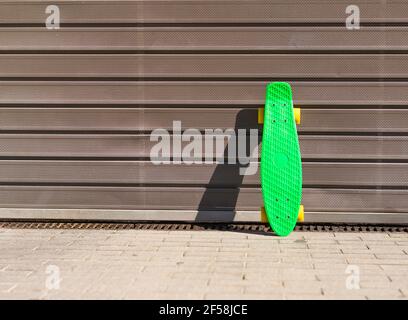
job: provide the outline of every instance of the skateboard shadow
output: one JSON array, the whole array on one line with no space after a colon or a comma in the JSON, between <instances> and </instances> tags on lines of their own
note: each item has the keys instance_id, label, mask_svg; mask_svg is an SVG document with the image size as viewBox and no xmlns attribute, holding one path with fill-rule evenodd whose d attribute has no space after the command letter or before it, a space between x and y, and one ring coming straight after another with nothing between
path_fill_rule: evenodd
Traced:
<instances>
[{"instance_id":1,"label":"skateboard shadow","mask_svg":"<svg viewBox=\"0 0 408 320\"><path fill-rule=\"evenodd\" d=\"M234 221L236 215L239 193L245 176L240 174L240 168L246 167L238 162L235 164L228 164L226 160L224 163L217 164L215 169L208 183L198 206L198 212L195 220L196 224L208 222ZM237 115L234 128L235 132L238 132L238 129L246 129L248 133L250 129L256 129L260 130L261 128L257 121L257 114L258 110L253 108L251 109L247 108L240 111ZM246 138L246 155L249 157L257 146L251 146L250 141L250 137L247 133ZM241 232L254 234L273 235L269 232L244 230L246 231L230 230L233 232ZM223 152L224 159L228 158L228 143ZM224 193L220 194L218 192L220 188L223 188ZM222 215L221 220L219 215Z\"/></svg>"}]
</instances>

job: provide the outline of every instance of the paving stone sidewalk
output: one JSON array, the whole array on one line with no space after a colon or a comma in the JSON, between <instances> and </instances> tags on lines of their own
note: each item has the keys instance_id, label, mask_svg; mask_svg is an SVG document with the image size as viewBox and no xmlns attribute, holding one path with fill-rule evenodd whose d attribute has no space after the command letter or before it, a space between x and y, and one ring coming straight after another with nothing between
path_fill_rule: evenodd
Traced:
<instances>
[{"instance_id":1,"label":"paving stone sidewalk","mask_svg":"<svg viewBox=\"0 0 408 320\"><path fill-rule=\"evenodd\" d=\"M408 233L361 233L295 232L286 238L279 238L272 235L240 232L216 231L78 230L64 230L0 229L0 299L208 299L408 299Z\"/></svg>"}]
</instances>

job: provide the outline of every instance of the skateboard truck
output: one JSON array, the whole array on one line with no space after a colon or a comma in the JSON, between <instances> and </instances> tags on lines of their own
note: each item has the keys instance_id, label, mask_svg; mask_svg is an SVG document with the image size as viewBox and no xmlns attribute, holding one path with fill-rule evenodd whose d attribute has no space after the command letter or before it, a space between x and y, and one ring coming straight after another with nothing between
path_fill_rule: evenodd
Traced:
<instances>
[{"instance_id":1,"label":"skateboard truck","mask_svg":"<svg viewBox=\"0 0 408 320\"><path fill-rule=\"evenodd\" d=\"M296 124L298 124L298 126L301 122L301 109L299 108L294 108L294 115ZM258 124L263 124L264 122L264 108L262 107L260 108L258 108Z\"/></svg>"}]
</instances>

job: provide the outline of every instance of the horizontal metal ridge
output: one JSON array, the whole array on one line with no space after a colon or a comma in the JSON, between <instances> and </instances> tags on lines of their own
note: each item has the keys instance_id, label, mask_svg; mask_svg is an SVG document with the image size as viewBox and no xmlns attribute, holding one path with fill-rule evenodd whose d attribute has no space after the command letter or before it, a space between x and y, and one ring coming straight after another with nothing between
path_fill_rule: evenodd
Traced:
<instances>
[{"instance_id":1,"label":"horizontal metal ridge","mask_svg":"<svg viewBox=\"0 0 408 320\"><path fill-rule=\"evenodd\" d=\"M101 81L0 81L0 104L4 105L17 104L96 104L100 105L125 104L149 104L156 105L160 104L173 105L187 104L192 105L230 105L234 106L251 105L264 105L265 86L269 81L214 81L210 82L196 81ZM408 82L323 82L315 81L309 82L291 81L294 103L301 106L332 105L350 105L354 106L365 105L405 105L408 100Z\"/></svg>"},{"instance_id":2,"label":"horizontal metal ridge","mask_svg":"<svg viewBox=\"0 0 408 320\"><path fill-rule=\"evenodd\" d=\"M131 210L135 209L146 210L195 210L204 215L209 211L226 211L233 218L234 212L229 210L258 210L262 205L262 198L260 189L252 188L208 188L176 187L172 188L164 187L112 187L46 186L0 186L0 202L3 208L86 209L102 209ZM408 190L372 190L350 189L326 189L304 188L302 198L302 202L309 212L345 212L382 213L386 212L406 214L408 210Z\"/></svg>"},{"instance_id":3,"label":"horizontal metal ridge","mask_svg":"<svg viewBox=\"0 0 408 320\"><path fill-rule=\"evenodd\" d=\"M358 79L371 78L408 78L407 54L255 54L205 54L201 53L191 54L179 54L175 53L161 54L96 54L6 54L0 55L0 78L13 77L21 78L25 77L48 78L98 78L102 79L117 78L156 78L160 80L167 78L181 79L186 78L204 79L209 78L229 78L233 79L252 78L267 78L271 79L288 78L292 79L307 78L315 79L322 78L354 78Z\"/></svg>"},{"instance_id":4,"label":"horizontal metal ridge","mask_svg":"<svg viewBox=\"0 0 408 320\"><path fill-rule=\"evenodd\" d=\"M160 135L156 133L153 138L147 134L32 134L0 134L0 157L91 157L122 158L150 158L159 149L164 152L156 153L162 156L158 160L171 160L174 155L171 149L163 148L158 144L172 146L174 139L182 140L182 136L166 135ZM303 159L340 159L347 160L351 159L394 160L408 160L408 136L370 136L302 135L299 140ZM206 156L221 158L228 156L227 139L219 139L218 149L214 136L192 135L190 140L198 139L202 141L200 150L197 149L195 153L185 155L184 160L202 159ZM205 139L214 141L213 147L205 147ZM191 141L181 141L181 147L183 148ZM257 144L252 142L253 153ZM152 155L152 149L155 145L155 151ZM251 147L249 140L247 147Z\"/></svg>"},{"instance_id":5,"label":"horizontal metal ridge","mask_svg":"<svg viewBox=\"0 0 408 320\"><path fill-rule=\"evenodd\" d=\"M258 129L262 128L257 122L257 108L221 107L217 108L199 107L182 108L177 106L173 107L155 107L149 108L129 107L125 108L120 106L87 108L83 107L59 107L46 106L42 107L0 107L0 131L45 132L49 131L72 132L145 132L160 128L173 130L173 121L179 121L183 129L194 128L200 130L215 128ZM394 109L390 107L378 109L351 109L330 107L324 108L302 108L302 121L298 128L299 133L336 132L347 133L408 133L408 109Z\"/></svg>"},{"instance_id":6,"label":"horizontal metal ridge","mask_svg":"<svg viewBox=\"0 0 408 320\"><path fill-rule=\"evenodd\" d=\"M62 28L58 30L48 30L44 27L6 27L0 28L0 51L36 51L40 50L53 51L85 51L104 50L127 51L131 50L166 51L188 50L192 51L209 50L217 51L234 50L238 51L253 50L259 51L278 50L371 50L375 51L384 50L408 50L408 27L365 27L358 30L347 30L345 26L337 27L310 27L306 26L282 27L173 27L123 27L119 28L107 27L82 27Z\"/></svg>"},{"instance_id":7,"label":"horizontal metal ridge","mask_svg":"<svg viewBox=\"0 0 408 320\"><path fill-rule=\"evenodd\" d=\"M252 175L240 175L239 165L217 164L167 164L155 165L148 161L116 161L102 160L98 161L82 160L0 160L0 184L58 184L62 185L101 184L124 184L170 186L184 185L216 187L238 187L250 185L259 187L260 182L258 162L252 164L257 169ZM307 185L355 187L408 187L408 163L357 163L349 162L345 163L331 162L303 162L303 184Z\"/></svg>"},{"instance_id":8,"label":"horizontal metal ridge","mask_svg":"<svg viewBox=\"0 0 408 320\"><path fill-rule=\"evenodd\" d=\"M50 4L58 5L62 13L62 23L69 23L169 23L182 22L187 23L252 22L260 23L273 22L308 22L312 23L331 22L344 22L345 16L345 9L350 3L346 0L327 1L317 0L307 2L299 0L287 0L283 2L278 0L255 0L251 1L233 0L220 0L216 1L202 0L142 1L138 0L128 1L75 1L71 0L57 1L23 1L0 1L0 23L43 23L46 16L45 9ZM408 17L403 13L407 12L408 6L404 1L389 0L385 3L379 0L366 1L356 0L352 3L358 6L364 14L361 18L363 22L406 22Z\"/></svg>"}]
</instances>

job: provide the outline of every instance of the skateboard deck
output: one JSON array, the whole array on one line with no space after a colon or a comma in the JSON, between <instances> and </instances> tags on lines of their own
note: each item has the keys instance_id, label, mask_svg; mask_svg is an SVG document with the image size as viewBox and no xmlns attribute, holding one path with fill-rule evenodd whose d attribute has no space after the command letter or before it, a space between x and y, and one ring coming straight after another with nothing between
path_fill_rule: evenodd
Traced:
<instances>
[{"instance_id":1,"label":"skateboard deck","mask_svg":"<svg viewBox=\"0 0 408 320\"><path fill-rule=\"evenodd\" d=\"M275 82L267 85L265 107L263 113L263 124L262 145L260 170L262 193L265 213L271 227L276 234L280 236L286 236L292 232L296 224L298 217L302 220L303 210L303 206L301 206L302 178L301 156L300 151L297 130L295 120L300 119L300 109L294 110L293 105L291 88L289 84L284 82ZM299 112L297 117L295 113Z\"/></svg>"}]
</instances>

